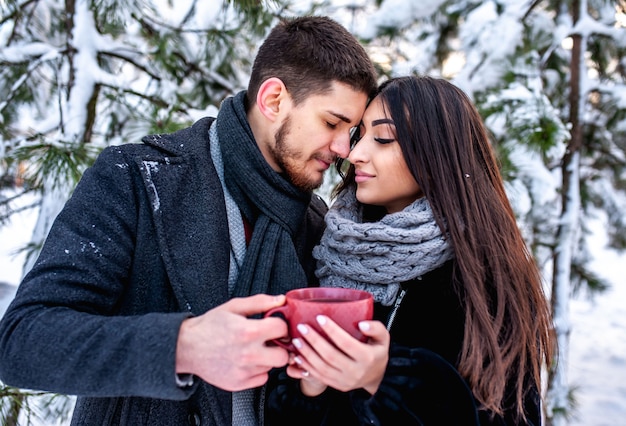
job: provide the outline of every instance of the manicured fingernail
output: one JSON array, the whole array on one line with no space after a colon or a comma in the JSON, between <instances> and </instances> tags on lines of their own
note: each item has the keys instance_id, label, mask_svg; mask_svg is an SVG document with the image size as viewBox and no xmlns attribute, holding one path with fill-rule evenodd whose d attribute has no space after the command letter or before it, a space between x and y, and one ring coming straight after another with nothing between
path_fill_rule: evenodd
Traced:
<instances>
[{"instance_id":1,"label":"manicured fingernail","mask_svg":"<svg viewBox=\"0 0 626 426\"><path fill-rule=\"evenodd\" d=\"M309 331L307 326L303 324L298 324L297 327L298 330L302 335L306 335L308 332Z\"/></svg>"},{"instance_id":2,"label":"manicured fingernail","mask_svg":"<svg viewBox=\"0 0 626 426\"><path fill-rule=\"evenodd\" d=\"M358 323L358 326L360 330L365 332L366 331L370 330L370 325L368 322L362 321Z\"/></svg>"},{"instance_id":3,"label":"manicured fingernail","mask_svg":"<svg viewBox=\"0 0 626 426\"><path fill-rule=\"evenodd\" d=\"M327 321L327 317L322 315L317 315L316 319L317 321L320 326L324 326L325 325Z\"/></svg>"},{"instance_id":4,"label":"manicured fingernail","mask_svg":"<svg viewBox=\"0 0 626 426\"><path fill-rule=\"evenodd\" d=\"M302 341L300 339L296 338L295 337L292 341L293 345L297 348L299 349L302 348Z\"/></svg>"},{"instance_id":5,"label":"manicured fingernail","mask_svg":"<svg viewBox=\"0 0 626 426\"><path fill-rule=\"evenodd\" d=\"M308 377L310 373L308 371L304 370L302 372L302 376L304 377Z\"/></svg>"},{"instance_id":6,"label":"manicured fingernail","mask_svg":"<svg viewBox=\"0 0 626 426\"><path fill-rule=\"evenodd\" d=\"M295 363L299 365L300 365L304 362L303 361L299 356L295 356L294 359Z\"/></svg>"}]
</instances>

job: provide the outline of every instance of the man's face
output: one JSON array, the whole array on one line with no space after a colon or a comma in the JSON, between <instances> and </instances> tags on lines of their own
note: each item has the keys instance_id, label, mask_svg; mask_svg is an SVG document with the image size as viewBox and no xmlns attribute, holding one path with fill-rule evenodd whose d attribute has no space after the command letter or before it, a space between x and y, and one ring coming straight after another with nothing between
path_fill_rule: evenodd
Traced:
<instances>
[{"instance_id":1,"label":"man's face","mask_svg":"<svg viewBox=\"0 0 626 426\"><path fill-rule=\"evenodd\" d=\"M297 106L291 105L274 136L274 144L267 147L273 161L289 178L292 183L301 190L310 191L320 186L323 181L323 174L335 161L337 157L346 158L350 151L350 129L359 123L367 102L367 94L355 91L348 85L335 82L330 92L323 94L310 96Z\"/></svg>"}]
</instances>

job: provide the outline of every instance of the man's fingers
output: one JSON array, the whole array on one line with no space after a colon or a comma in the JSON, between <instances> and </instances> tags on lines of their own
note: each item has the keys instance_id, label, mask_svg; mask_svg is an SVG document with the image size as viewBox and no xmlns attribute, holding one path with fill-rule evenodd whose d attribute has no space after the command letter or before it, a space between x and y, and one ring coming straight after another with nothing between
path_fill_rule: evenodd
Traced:
<instances>
[{"instance_id":1,"label":"man's fingers","mask_svg":"<svg viewBox=\"0 0 626 426\"><path fill-rule=\"evenodd\" d=\"M224 304L223 306L228 306L228 308L231 312L247 316L264 313L273 308L283 305L285 302L285 295L279 295L276 296L263 294L258 294L250 297L236 298L232 299Z\"/></svg>"}]
</instances>

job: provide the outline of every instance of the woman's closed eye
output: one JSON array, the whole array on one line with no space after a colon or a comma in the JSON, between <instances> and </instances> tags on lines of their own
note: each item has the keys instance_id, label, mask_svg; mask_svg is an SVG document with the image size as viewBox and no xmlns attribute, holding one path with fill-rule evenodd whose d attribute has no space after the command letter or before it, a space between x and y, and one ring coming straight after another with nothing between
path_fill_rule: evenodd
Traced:
<instances>
[{"instance_id":1,"label":"woman's closed eye","mask_svg":"<svg viewBox=\"0 0 626 426\"><path fill-rule=\"evenodd\" d=\"M362 139L366 132L363 122L358 125L350 129L350 144L351 150ZM374 136L373 140L379 144L383 145L391 143L396 141L396 139L393 135L389 135L392 137L380 137ZM388 120L379 120L373 123L376 125L380 125L385 124L387 125L391 122ZM383 133L390 134L385 132Z\"/></svg>"},{"instance_id":2,"label":"woman's closed eye","mask_svg":"<svg viewBox=\"0 0 626 426\"><path fill-rule=\"evenodd\" d=\"M382 144L388 144L393 142L397 140L394 138L383 138L375 137L374 139L377 143Z\"/></svg>"}]
</instances>

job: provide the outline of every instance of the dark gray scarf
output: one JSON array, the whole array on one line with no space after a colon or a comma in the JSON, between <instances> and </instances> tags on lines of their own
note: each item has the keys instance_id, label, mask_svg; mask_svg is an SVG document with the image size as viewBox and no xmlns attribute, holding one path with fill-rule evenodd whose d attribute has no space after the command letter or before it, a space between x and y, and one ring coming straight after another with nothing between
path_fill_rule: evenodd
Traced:
<instances>
[{"instance_id":1,"label":"dark gray scarf","mask_svg":"<svg viewBox=\"0 0 626 426\"><path fill-rule=\"evenodd\" d=\"M331 207L325 218L327 225L319 246L315 247L313 254L318 261L318 268L315 273L320 279L320 286L356 288L368 291L373 294L375 300L385 305L391 305L395 299L402 283L419 277L439 267L454 256L453 249L435 221L429 202L423 197L415 201L400 212L388 214L377 222L363 222L362 213L362 205L356 200L355 187L351 187L341 193Z\"/></svg>"},{"instance_id":2,"label":"dark gray scarf","mask_svg":"<svg viewBox=\"0 0 626 426\"><path fill-rule=\"evenodd\" d=\"M257 145L247 119L245 104L245 90L233 97L226 99L221 106L217 119L217 128L224 165L225 184L245 217L255 227L234 288L233 297L241 297L260 293L281 294L295 287L305 287L307 283L306 275L300 263L293 241L296 233L303 221L311 196L310 192L301 191L269 166Z\"/></svg>"}]
</instances>

